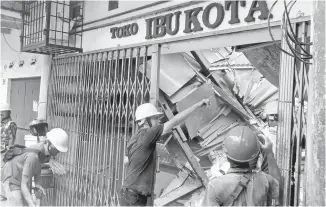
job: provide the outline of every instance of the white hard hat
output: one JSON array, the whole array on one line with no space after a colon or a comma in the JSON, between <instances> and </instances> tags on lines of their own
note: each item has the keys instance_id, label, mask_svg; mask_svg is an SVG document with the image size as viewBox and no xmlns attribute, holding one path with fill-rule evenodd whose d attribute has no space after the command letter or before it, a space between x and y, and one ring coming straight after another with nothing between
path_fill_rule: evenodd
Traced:
<instances>
[{"instance_id":1,"label":"white hard hat","mask_svg":"<svg viewBox=\"0 0 326 207\"><path fill-rule=\"evenodd\" d=\"M0 103L0 111L10 111L11 109L10 110L10 105L6 103L2 103L1 105Z\"/></svg>"},{"instance_id":2,"label":"white hard hat","mask_svg":"<svg viewBox=\"0 0 326 207\"><path fill-rule=\"evenodd\" d=\"M146 103L141 105L137 108L135 113L136 121L142 120L142 119L151 117L161 115L164 113L158 111L157 109L153 104L149 103Z\"/></svg>"},{"instance_id":3,"label":"white hard hat","mask_svg":"<svg viewBox=\"0 0 326 207\"><path fill-rule=\"evenodd\" d=\"M273 101L269 102L266 104L264 112L268 115L269 114L278 114L278 101Z\"/></svg>"},{"instance_id":4,"label":"white hard hat","mask_svg":"<svg viewBox=\"0 0 326 207\"><path fill-rule=\"evenodd\" d=\"M63 129L59 128L54 128L46 134L47 138L55 147L55 148L61 152L67 152L68 150L68 136L66 132Z\"/></svg>"}]
</instances>

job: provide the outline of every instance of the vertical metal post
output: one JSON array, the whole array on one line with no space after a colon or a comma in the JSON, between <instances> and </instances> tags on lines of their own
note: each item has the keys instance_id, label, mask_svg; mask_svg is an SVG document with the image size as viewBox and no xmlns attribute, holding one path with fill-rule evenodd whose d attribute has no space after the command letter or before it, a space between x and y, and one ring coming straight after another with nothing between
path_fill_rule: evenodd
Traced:
<instances>
[{"instance_id":1,"label":"vertical metal post","mask_svg":"<svg viewBox=\"0 0 326 207\"><path fill-rule=\"evenodd\" d=\"M151 74L150 97L150 102L156 106L157 106L159 98L159 83L160 65L160 57L161 49L159 44L155 44L157 45L153 45L152 56L152 60ZM146 64L145 62L144 64Z\"/></svg>"},{"instance_id":2,"label":"vertical metal post","mask_svg":"<svg viewBox=\"0 0 326 207\"><path fill-rule=\"evenodd\" d=\"M295 69L294 62L294 58L282 52L280 63L281 63L280 70L280 75L279 102L278 109L279 119L277 136L276 149L276 158L278 166L281 168L281 173L283 178L282 187L282 192L280 192L280 197L281 205L289 205L290 199L290 192L291 184L290 186L291 168L291 163L290 165L292 159L291 154L292 126L293 104L294 94L293 90L294 84L294 75ZM282 44L282 48L290 53L290 50L286 43L284 35L283 34Z\"/></svg>"},{"instance_id":3,"label":"vertical metal post","mask_svg":"<svg viewBox=\"0 0 326 207\"><path fill-rule=\"evenodd\" d=\"M25 37L26 37L25 33L25 29L24 25L26 24L25 13L27 11L25 7L25 3L23 0L22 5L22 28L20 38L20 51L22 51L26 40Z\"/></svg>"},{"instance_id":4,"label":"vertical metal post","mask_svg":"<svg viewBox=\"0 0 326 207\"><path fill-rule=\"evenodd\" d=\"M46 40L46 45L50 44L49 43L50 26L51 10L51 1L47 1L45 4L46 12L45 17L46 15L45 19L46 17L46 37L45 42Z\"/></svg>"},{"instance_id":5,"label":"vertical metal post","mask_svg":"<svg viewBox=\"0 0 326 207\"><path fill-rule=\"evenodd\" d=\"M325 134L326 130L325 123L325 102L326 92L325 83L326 79L325 68L325 1L313 0L312 27L313 53L313 65L309 73L309 95L308 100L307 143L307 149L306 162L307 166L306 193L306 205L311 206L325 206Z\"/></svg>"},{"instance_id":6,"label":"vertical metal post","mask_svg":"<svg viewBox=\"0 0 326 207\"><path fill-rule=\"evenodd\" d=\"M155 104L153 105L158 106L159 96L159 86L160 66L160 49L161 49L159 44L155 44L157 45L153 45L152 56L152 64L150 74L151 74L150 87L150 103ZM148 205L153 205L154 203L154 189L156 177L156 175L154 175L152 190L152 196L150 200L148 200ZM157 159L157 154L156 149L153 154L153 158L155 161L154 167L155 169L157 165L156 161L157 162L159 162ZM144 60L144 66L147 64ZM145 68L144 73L145 74L146 70ZM156 171L154 168L154 173Z\"/></svg>"},{"instance_id":7,"label":"vertical metal post","mask_svg":"<svg viewBox=\"0 0 326 207\"><path fill-rule=\"evenodd\" d=\"M52 55L48 56L46 56L44 61L45 61L44 67L42 67L41 72L40 90L39 94L38 111L38 119L46 119L46 112L47 102L48 86L50 73L51 67Z\"/></svg>"}]
</instances>

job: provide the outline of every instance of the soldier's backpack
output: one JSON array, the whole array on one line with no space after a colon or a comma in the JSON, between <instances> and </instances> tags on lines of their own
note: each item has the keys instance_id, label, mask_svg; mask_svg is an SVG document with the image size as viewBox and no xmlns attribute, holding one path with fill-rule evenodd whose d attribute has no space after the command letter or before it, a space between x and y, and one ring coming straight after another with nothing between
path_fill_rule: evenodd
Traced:
<instances>
[{"instance_id":1,"label":"soldier's backpack","mask_svg":"<svg viewBox=\"0 0 326 207\"><path fill-rule=\"evenodd\" d=\"M27 152L33 152L39 155L40 151L36 149L28 148L25 147L27 146L19 145L15 144L15 145L9 147L9 148L4 154L3 161L6 162L10 161L11 160L16 156L20 155Z\"/></svg>"}]
</instances>

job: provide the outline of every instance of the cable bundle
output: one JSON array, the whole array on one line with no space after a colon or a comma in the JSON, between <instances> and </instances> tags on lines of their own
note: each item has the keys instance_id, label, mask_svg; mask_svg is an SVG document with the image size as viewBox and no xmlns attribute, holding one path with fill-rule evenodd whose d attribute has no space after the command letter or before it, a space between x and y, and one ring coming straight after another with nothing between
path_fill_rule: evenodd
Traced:
<instances>
[{"instance_id":1,"label":"cable bundle","mask_svg":"<svg viewBox=\"0 0 326 207\"><path fill-rule=\"evenodd\" d=\"M298 0L290 1L287 5L286 0L284 0L284 6L285 10L283 14L283 34L285 38L284 39L286 42L288 46L291 51L291 53L288 52L282 49L276 42L271 32L270 25L270 20L272 11L278 0L276 0L273 4L270 10L268 17L268 25L269 33L274 43L281 51L294 58L296 58L302 62L306 64L313 64L308 61L312 59L312 55L303 47L312 45L312 43L300 42L297 38L293 28L292 25L289 15L291 11L292 8L297 1ZM298 51L299 47L302 52Z\"/></svg>"}]
</instances>

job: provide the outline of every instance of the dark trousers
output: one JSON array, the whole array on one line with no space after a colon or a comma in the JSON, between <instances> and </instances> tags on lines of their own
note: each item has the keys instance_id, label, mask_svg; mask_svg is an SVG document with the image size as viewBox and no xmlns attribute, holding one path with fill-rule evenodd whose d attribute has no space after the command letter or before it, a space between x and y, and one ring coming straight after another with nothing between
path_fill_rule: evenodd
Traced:
<instances>
[{"instance_id":1,"label":"dark trousers","mask_svg":"<svg viewBox=\"0 0 326 207\"><path fill-rule=\"evenodd\" d=\"M120 206L146 206L147 202L147 196L142 195L131 189L121 189L120 196Z\"/></svg>"}]
</instances>

